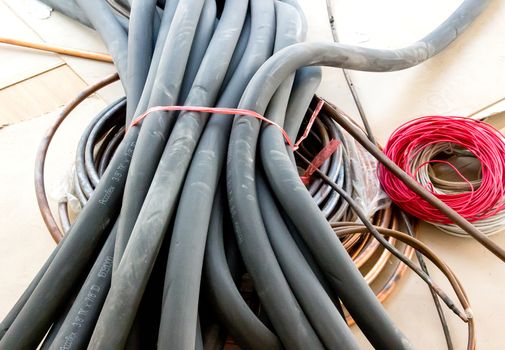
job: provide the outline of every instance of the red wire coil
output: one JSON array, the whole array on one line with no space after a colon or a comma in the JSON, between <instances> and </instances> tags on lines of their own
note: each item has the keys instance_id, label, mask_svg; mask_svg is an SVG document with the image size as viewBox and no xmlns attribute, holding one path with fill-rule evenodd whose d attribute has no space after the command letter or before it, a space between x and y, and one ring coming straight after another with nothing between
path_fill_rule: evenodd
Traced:
<instances>
[{"instance_id":1,"label":"red wire coil","mask_svg":"<svg viewBox=\"0 0 505 350\"><path fill-rule=\"evenodd\" d=\"M480 161L482 169L481 185L477 189L453 194L447 194L435 193L430 186L424 186L431 192L469 221L473 222L493 216L505 208L505 144L503 135L490 125L483 122L467 118L457 117L429 116L415 119L402 125L393 132L384 149L386 155L413 178L416 179L416 172L412 172L412 159L425 148L440 143L451 143L469 151ZM418 218L430 222L444 224L452 223L447 217L411 190L400 180L382 165L379 165L378 171L379 179L384 190L399 207Z\"/></svg>"}]
</instances>

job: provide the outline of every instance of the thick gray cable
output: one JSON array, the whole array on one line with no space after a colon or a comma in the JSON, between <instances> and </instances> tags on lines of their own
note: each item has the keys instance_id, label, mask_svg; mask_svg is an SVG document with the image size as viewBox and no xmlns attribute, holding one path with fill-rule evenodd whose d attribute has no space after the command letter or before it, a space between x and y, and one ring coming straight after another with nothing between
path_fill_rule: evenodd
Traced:
<instances>
[{"instance_id":1,"label":"thick gray cable","mask_svg":"<svg viewBox=\"0 0 505 350\"><path fill-rule=\"evenodd\" d=\"M178 100L178 104L184 103L190 91L205 53L213 34L216 20L216 5L215 0L205 0L204 7L202 10L198 24L197 31L194 38L189 59L186 68L186 70Z\"/></svg>"},{"instance_id":2,"label":"thick gray cable","mask_svg":"<svg viewBox=\"0 0 505 350\"><path fill-rule=\"evenodd\" d=\"M291 92L290 99L286 114L290 117L285 120L284 128L291 140L295 140L296 138L306 112L315 93L320 84L322 78L321 67L303 67L296 72L293 88Z\"/></svg>"},{"instance_id":3,"label":"thick gray cable","mask_svg":"<svg viewBox=\"0 0 505 350\"><path fill-rule=\"evenodd\" d=\"M241 159L229 157L236 152L247 152L248 160L253 160L255 148L250 148L247 135L235 137L236 120L232 130L228 153L227 173L228 183L227 189L231 215L235 233L241 254L248 271L254 282L255 288L269 318L284 346L293 349L314 349L323 347L293 294L284 276L271 246L262 220L258 203L255 197L256 193L254 182L254 164L248 164ZM273 36L275 20L273 2L266 0L257 0L251 3L263 14L265 28L271 27L269 36ZM239 173L245 170L247 181L241 181L237 186L230 186L230 180L235 172ZM238 192L249 194L240 200L235 199L241 196ZM281 36L275 40L281 42L285 39ZM255 120L248 118L252 126ZM266 16L271 14L271 18Z\"/></svg>"},{"instance_id":4,"label":"thick gray cable","mask_svg":"<svg viewBox=\"0 0 505 350\"><path fill-rule=\"evenodd\" d=\"M299 301L304 311L326 348L331 349L359 349L353 334L330 298L300 251L298 247L281 216L273 198L272 193L261 174L256 175L257 180L258 198L261 203L261 210L270 241L285 275L295 295Z\"/></svg>"},{"instance_id":5,"label":"thick gray cable","mask_svg":"<svg viewBox=\"0 0 505 350\"><path fill-rule=\"evenodd\" d=\"M223 211L225 206L223 193L218 190L213 206L210 223L205 255L205 274L209 287L209 298L213 304L217 314L220 320L241 348L256 350L272 350L281 349L282 345L274 334L263 324L246 303L234 282L225 253L225 248L223 226Z\"/></svg>"},{"instance_id":6,"label":"thick gray cable","mask_svg":"<svg viewBox=\"0 0 505 350\"><path fill-rule=\"evenodd\" d=\"M304 38L302 36L301 26L302 26L300 17L293 6L279 1L275 1L276 25L275 43L274 48L274 53L285 47L301 42ZM286 114L287 105L290 98L290 94L294 80L295 74L293 73L283 81L273 96L266 111L266 116L271 120L279 125L283 125Z\"/></svg>"},{"instance_id":7,"label":"thick gray cable","mask_svg":"<svg viewBox=\"0 0 505 350\"><path fill-rule=\"evenodd\" d=\"M157 347L164 348L190 349L195 346L195 326L197 319L204 251L211 210L217 179L208 173L207 167L215 161L214 154L225 152L225 146L217 152L207 151L217 140L206 137L204 133L191 162L178 206L169 252L165 279L161 321ZM216 75L217 86L223 80L227 69L222 69L216 74L205 65L221 61L221 66L227 68L230 62L244 24L248 6L248 0L241 0L226 3L222 15L215 33L215 38L209 47L209 53L213 50L220 50L228 55L202 61L203 72ZM238 89L234 89L236 96L235 104L238 103ZM218 163L217 168L222 168Z\"/></svg>"},{"instance_id":8,"label":"thick gray cable","mask_svg":"<svg viewBox=\"0 0 505 350\"><path fill-rule=\"evenodd\" d=\"M192 246L199 242L203 244L209 223L207 217L211 212L213 197L225 155L232 119L223 115L212 115L200 140L189 171L176 218L177 222L172 240L179 242L183 247L186 243ZM249 39L244 53L241 48L237 47L228 71L233 71L229 84L224 89L217 106L224 107L236 106L248 82L259 67L271 54L273 38L269 31L265 30L260 11L256 10L258 6L253 6L253 20L246 22L245 26L253 26L242 31L239 41ZM243 306L247 307L236 290L224 288L234 283L230 280L231 284L219 285L219 290L234 293L232 300L239 303L233 326L233 332L247 348L264 349L278 348L278 343L271 333L265 329L250 310L246 312ZM185 263L185 257L192 259L199 259L199 254L195 258L191 253L179 250L179 246L173 246L172 250L180 253L172 255L167 272L166 281L173 279L176 264L183 263L182 271L191 268L198 269L198 265ZM237 67L231 66L237 56L242 58ZM198 203L198 217L194 216L194 205ZM166 311L166 318L176 314ZM219 277L213 276L213 281ZM199 191L192 191L197 187ZM199 239L195 238L198 234Z\"/></svg>"},{"instance_id":9,"label":"thick gray cable","mask_svg":"<svg viewBox=\"0 0 505 350\"><path fill-rule=\"evenodd\" d=\"M154 85L157 78L158 69L160 65L161 57L165 55L169 55L173 48L169 43L165 49L166 40L174 18L176 9L180 0L172 0L164 10L158 35L148 74L142 94L137 106L134 117L144 112L149 106L149 102ZM119 218L118 229L116 239L113 270L115 271L120 261L129 238L137 216L142 204L142 201L130 202L123 203L123 210L125 214ZM129 127L133 118L128 116L126 117L126 126ZM172 73L160 67L160 72L167 75ZM164 79L170 79L166 75ZM132 209L128 206L134 206Z\"/></svg>"},{"instance_id":10,"label":"thick gray cable","mask_svg":"<svg viewBox=\"0 0 505 350\"><path fill-rule=\"evenodd\" d=\"M136 148L140 150L133 157L126 184L121 219L118 232L115 257L115 268L117 267L127 243L147 192L170 131L175 121L176 113L157 113L151 115L143 122ZM174 84L172 76L168 75L161 77L157 75L153 84L156 88L154 94L149 101L149 106L168 105L174 104L183 95L182 88L188 79L191 86L195 77L193 74L188 74L188 65L191 61L198 68L201 57L205 52L208 45L208 37L213 33L214 18L210 17L215 13L215 0L207 0L204 4L205 14L202 9L199 24L203 25L197 27L194 39L186 65L184 77L180 86ZM171 30L166 38L164 51L169 49L177 52L184 43L178 41L183 38L169 36L177 29ZM143 100L137 109L137 115L145 111ZM151 83L148 78L147 85Z\"/></svg>"},{"instance_id":11,"label":"thick gray cable","mask_svg":"<svg viewBox=\"0 0 505 350\"><path fill-rule=\"evenodd\" d=\"M228 85L240 63L249 43L249 39L251 30L251 17L249 12L245 22L236 48L230 63L230 66L223 81L222 88L219 94L222 95L224 91Z\"/></svg>"},{"instance_id":12,"label":"thick gray cable","mask_svg":"<svg viewBox=\"0 0 505 350\"><path fill-rule=\"evenodd\" d=\"M295 77L286 114L289 118L286 119L283 126L291 140L295 140L299 129L309 105L321 81L322 77L321 69L318 67L304 67L297 71ZM300 41L305 41L306 39L308 28L306 17L297 0L280 0L287 3L288 3L296 8L301 21L300 34Z\"/></svg>"},{"instance_id":13,"label":"thick gray cable","mask_svg":"<svg viewBox=\"0 0 505 350\"><path fill-rule=\"evenodd\" d=\"M151 96L150 103L159 104L157 102L170 104L176 101L182 81L186 63L190 53L191 45L196 29L200 12L203 7L203 0L180 0L176 9L166 39L159 38L164 45L153 86L156 86L156 92ZM128 279L114 278L107 298L97 324L103 324L103 326L97 327L90 341L90 348L117 346L124 346L144 289L147 283L148 274L141 275L139 271L139 275L133 276ZM139 178L143 179L150 168L153 173L160 156L153 158L154 148L163 149L165 136L156 131L164 127L167 134L171 123L166 116L157 114L147 118L142 126L133 157L132 162L136 159L136 168L130 169L127 176L131 187L129 194L135 199L135 190L139 191L138 186L143 185L140 191L149 184L132 181ZM140 281L143 287L136 290L128 287L123 291L134 294L130 299L119 300L119 302L132 303L131 308L120 308L121 313L114 312L118 299L114 297L114 291L120 288L119 283L127 282ZM127 180L123 201L123 205L118 228L118 238L119 238L122 222L121 217L132 214L123 210L129 184ZM136 201L142 202L143 195L142 191ZM150 271L154 262L144 267ZM121 275L118 271L122 264L118 263L116 272ZM139 130L135 128L128 133ZM119 323L123 326L115 328ZM155 132L150 134L150 128ZM171 19L167 14L167 21ZM115 263L119 260L115 256ZM132 176L132 172L138 177ZM118 247L118 239L115 246ZM119 248L123 250L122 244ZM110 327L114 327L113 331Z\"/></svg>"},{"instance_id":14,"label":"thick gray cable","mask_svg":"<svg viewBox=\"0 0 505 350\"><path fill-rule=\"evenodd\" d=\"M141 96L134 114L133 116L127 116L126 127L129 127L133 118L141 114L148 108L151 95L162 55L165 53L165 44L175 13L179 0L172 0L163 12L158 33L156 39L147 77Z\"/></svg>"},{"instance_id":15,"label":"thick gray cable","mask_svg":"<svg viewBox=\"0 0 505 350\"><path fill-rule=\"evenodd\" d=\"M124 90L127 91L127 54L128 50L127 46L128 40L126 32L120 24L105 1L97 0L76 0L77 3L84 12L94 27L100 34L113 58L114 63L120 77Z\"/></svg>"},{"instance_id":16,"label":"thick gray cable","mask_svg":"<svg viewBox=\"0 0 505 350\"><path fill-rule=\"evenodd\" d=\"M62 348L73 349L82 349L86 347L93 330L109 288L111 279L113 253L114 247L115 237L117 230L117 221L112 229L85 281L53 340L49 348L51 350L58 350Z\"/></svg>"},{"instance_id":17,"label":"thick gray cable","mask_svg":"<svg viewBox=\"0 0 505 350\"><path fill-rule=\"evenodd\" d=\"M148 75L153 52L153 23L156 6L156 0L133 0L131 8L128 35L127 83L128 87L127 92L127 102L126 122L130 122L137 107Z\"/></svg>"},{"instance_id":18,"label":"thick gray cable","mask_svg":"<svg viewBox=\"0 0 505 350\"><path fill-rule=\"evenodd\" d=\"M185 31L180 26L188 22L189 15L183 16L184 11L202 10L200 6L192 9L195 4L176 0L169 3L169 7L165 10L162 23L145 88L135 114L137 116L144 112L148 107L167 104L174 104L178 96L190 51L192 39L194 35L194 31ZM139 133L131 163L126 181L123 197L115 248L114 263L114 271L116 270L122 257L151 181L168 136L169 131L175 120L172 114L168 116L164 113L153 113L141 123L140 133L136 127L135 131Z\"/></svg>"}]
</instances>

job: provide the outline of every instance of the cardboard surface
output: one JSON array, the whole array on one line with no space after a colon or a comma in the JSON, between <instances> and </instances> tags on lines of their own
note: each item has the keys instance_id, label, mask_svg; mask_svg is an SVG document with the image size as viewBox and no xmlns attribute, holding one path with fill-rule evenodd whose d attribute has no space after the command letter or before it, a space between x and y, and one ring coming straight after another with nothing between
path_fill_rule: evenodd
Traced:
<instances>
[{"instance_id":1,"label":"cardboard surface","mask_svg":"<svg viewBox=\"0 0 505 350\"><path fill-rule=\"evenodd\" d=\"M57 55L50 53L37 52L30 49L16 47L4 44L0 44L0 89L18 82L29 78L33 76L61 65L64 63ZM0 1L0 36L8 37L23 40L39 42L41 41L40 37L9 8L3 1Z\"/></svg>"},{"instance_id":2,"label":"cardboard surface","mask_svg":"<svg viewBox=\"0 0 505 350\"><path fill-rule=\"evenodd\" d=\"M66 64L60 66L17 83L0 90L0 104L2 107L2 113L0 116L0 125L8 125L32 118L38 116L42 113L48 113L72 100L76 95L86 87L86 85L81 78L72 71Z\"/></svg>"}]
</instances>

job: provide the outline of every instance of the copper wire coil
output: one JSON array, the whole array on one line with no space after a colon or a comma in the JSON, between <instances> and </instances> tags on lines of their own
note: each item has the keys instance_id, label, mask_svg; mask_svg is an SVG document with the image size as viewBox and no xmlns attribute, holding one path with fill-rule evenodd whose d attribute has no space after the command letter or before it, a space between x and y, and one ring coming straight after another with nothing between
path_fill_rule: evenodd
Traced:
<instances>
[{"instance_id":1,"label":"copper wire coil","mask_svg":"<svg viewBox=\"0 0 505 350\"><path fill-rule=\"evenodd\" d=\"M57 244L62 239L63 235L50 209L45 188L44 168L48 149L53 137L61 124L76 107L89 96L100 89L118 80L120 76L116 73L110 75L98 82L87 87L63 108L58 117L53 124L46 132L39 146L36 156L34 177L36 196L38 204L41 214L50 234ZM64 212L61 208L58 212L62 213Z\"/></svg>"}]
</instances>

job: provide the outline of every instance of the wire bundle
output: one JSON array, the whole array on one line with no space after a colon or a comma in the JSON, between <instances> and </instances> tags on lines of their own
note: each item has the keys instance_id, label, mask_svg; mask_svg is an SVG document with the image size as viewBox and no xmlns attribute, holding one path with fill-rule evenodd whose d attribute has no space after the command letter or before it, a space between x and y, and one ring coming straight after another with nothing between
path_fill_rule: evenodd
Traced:
<instances>
[{"instance_id":1,"label":"wire bundle","mask_svg":"<svg viewBox=\"0 0 505 350\"><path fill-rule=\"evenodd\" d=\"M328 214L331 225L366 281L371 287L380 301L384 302L392 295L399 281L408 269L407 265L393 261L391 252L387 248L382 246L364 226L351 222L341 221L342 217ZM86 128L77 149L76 168L73 194L78 197L84 207L95 186L89 179L94 173L101 177L110 160L106 150L116 148L118 143L124 136L124 132L120 116L124 114L124 99L119 99L104 110ZM350 145L353 141L332 118L327 108L320 112L314 129L303 129L305 124L310 124L314 117L314 111L309 108L301 130L310 131L310 135L300 146L300 152L294 155L303 173L302 154L313 156L320 148L325 149L329 142L329 129L334 140L340 140L342 146L325 161L338 164L322 166L319 173L326 169L326 175L344 174L344 182L354 185L344 186L356 201L361 201L362 192L352 189L356 183L364 180L355 174L363 175L363 166L367 167L374 166L375 162L370 159L364 164L350 160L359 156L356 152L357 145ZM397 246L407 259L411 259L414 253L413 244L403 244L394 237L402 234L399 229L407 224L398 211L388 205L374 210L371 220L381 234L388 233L388 242L393 246ZM309 186L318 183L326 196L322 201L313 195L314 199L324 213L330 201L333 208L344 214L345 220L356 220L356 214L337 192L331 190L331 185L314 174L311 179ZM256 312L262 311L254 288L242 286L240 288L241 295ZM59 212L60 222L66 234L70 225L67 202L61 202ZM117 75L106 78L103 82L90 86L85 93L75 99L81 101L106 82L109 83L117 79ZM45 137L37 157L42 160L45 158L50 139ZM43 165L37 164L41 171L42 176L36 176L36 187L39 193L43 193ZM73 102L62 114L60 118L66 118L75 105ZM40 204L41 213L48 213L53 219L48 205ZM344 317L349 325L355 324L353 319L347 312ZM52 135L61 123L61 119L55 121L55 125L50 130ZM55 228L48 225L49 232L56 237ZM327 200L336 194L341 201ZM48 202L44 194L38 203ZM322 103L319 98L314 98L314 105ZM90 193L82 191L86 187L93 188ZM426 248L418 250L426 254ZM366 179L369 188L371 179ZM249 279L247 272L243 278ZM430 257L435 255L428 251ZM463 303L469 302L464 298ZM470 337L469 342L474 342Z\"/></svg>"},{"instance_id":2,"label":"wire bundle","mask_svg":"<svg viewBox=\"0 0 505 350\"><path fill-rule=\"evenodd\" d=\"M124 128L121 116L125 113L125 101L123 98L113 103L95 118L84 131L77 148L73 186L71 196L77 198L83 208L94 190L96 182L89 180L94 178L98 179L102 177L113 153L124 136ZM353 185L364 180L355 174L365 174L361 168L363 164L351 160L357 156L355 148L360 146L350 146L353 141L324 111L320 111L315 120L315 127L310 129L306 127L314 117L314 110L309 109L301 129L305 128L304 133L310 131L309 137L300 144L300 152L311 159L322 149L326 148L331 140L339 140L339 146L323 164L320 169L338 184L345 184L346 191L353 194L353 199L362 201L361 194L353 190ZM393 260L391 252L386 249L369 233L341 237L343 245L368 283L374 290L379 300L383 302L391 295L400 279L407 270L407 265L395 263L393 268L387 268ZM356 216L346 201L317 175L313 175L308 186L313 198L332 223L336 223L344 219L350 221L355 220ZM59 229L48 205L44 190L44 172L43 165L51 138L45 137L38 154L36 186L41 212L50 224L47 225L52 237L60 237L69 230L71 223L67 198L63 196L58 213L63 233ZM401 221L398 211L387 206L374 209L371 221L380 228L398 229ZM413 249L403 245L400 250L410 259L413 254ZM52 135L62 122L58 119L50 130ZM295 154L301 173L305 171L299 156ZM399 243L393 238L388 238L389 242L395 246ZM71 109L67 108L61 117L66 118ZM349 324L354 322L348 314L345 318ZM82 101L87 94L81 94L77 100ZM93 85L88 91L88 95L95 90ZM322 100L314 99L314 104L320 104ZM376 164L372 162L366 166L372 167ZM108 82L113 81L115 77L109 77ZM370 184L370 179L365 179L365 183ZM387 274L386 278L380 278L382 274Z\"/></svg>"},{"instance_id":3,"label":"wire bundle","mask_svg":"<svg viewBox=\"0 0 505 350\"><path fill-rule=\"evenodd\" d=\"M486 123L467 118L432 116L415 119L401 126L393 132L384 149L385 154L412 177L452 208L487 234L492 234L501 229L504 222L505 194L505 142L502 134ZM416 217L434 224L450 232L463 234L463 231L456 226L443 214L410 189L382 165L379 168L379 176L382 186L391 199L403 209ZM475 158L479 163L479 171L475 179L469 180L452 164L454 158ZM456 180L446 180L438 178L434 169L441 164L454 173Z\"/></svg>"},{"instance_id":4,"label":"wire bundle","mask_svg":"<svg viewBox=\"0 0 505 350\"><path fill-rule=\"evenodd\" d=\"M440 27L418 42L399 50L381 50L326 43L305 43L306 21L297 1L249 0L218 1L204 0L142 1L132 1L129 19L117 16L104 0L76 0L77 6L106 42L127 97L111 104L85 130L77 151L75 188L83 208L49 258L0 326L0 349L64 348L85 349L157 348L164 349L222 349L228 335L245 349L358 349L357 341L345 322L342 310L344 306L373 347L384 349L411 349L409 341L391 320L343 246L351 244L351 230L342 233L328 222L327 217L344 220L350 209L361 222L360 233L369 232L380 244L414 270L470 328L468 349L474 349L473 320L465 311L470 307L463 294L457 292L463 311L418 267L374 223L396 227L386 210L372 220L354 198L355 185L340 164L345 164L344 149L333 155L328 168L333 179L315 170L327 185L314 189L327 209L323 212L300 178L295 160L311 163L300 153L293 154L278 126L293 140L300 132L303 118L321 78L320 69L306 66L328 65L369 71L391 71L407 68L424 61L444 49L485 7L486 1L467 0ZM164 111L158 106L182 106L238 108L269 119L269 124L239 113L233 118L196 111ZM339 132L329 119L335 120L347 130L348 124L325 105L327 135L323 144ZM252 307L240 292L246 278L257 299ZM372 240L359 240L354 253L369 254ZM137 126L124 130L151 108L156 109ZM43 161L38 163L37 177L43 169Z\"/></svg>"}]
</instances>

